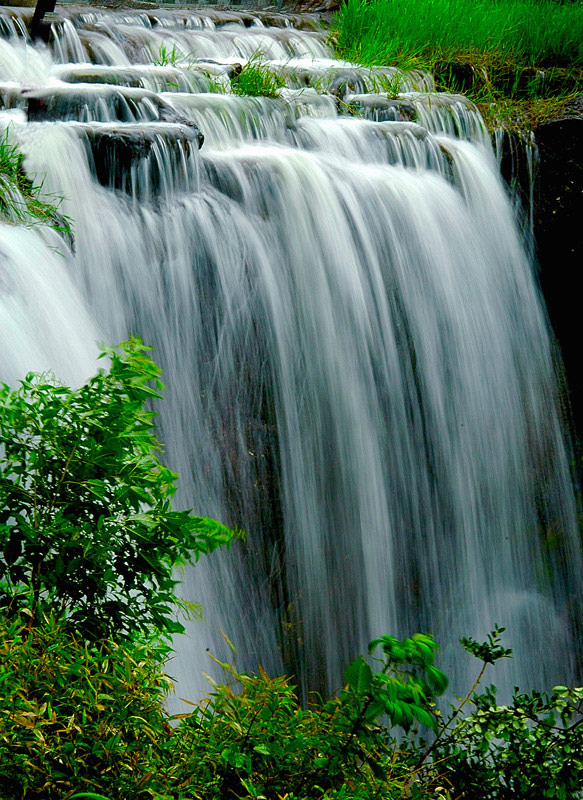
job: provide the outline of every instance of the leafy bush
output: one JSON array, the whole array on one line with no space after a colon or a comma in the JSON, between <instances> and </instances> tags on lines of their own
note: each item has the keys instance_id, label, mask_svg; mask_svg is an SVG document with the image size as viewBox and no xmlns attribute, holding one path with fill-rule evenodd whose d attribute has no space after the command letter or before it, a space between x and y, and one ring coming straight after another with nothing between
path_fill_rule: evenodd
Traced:
<instances>
[{"instance_id":1,"label":"leafy bush","mask_svg":"<svg viewBox=\"0 0 583 800\"><path fill-rule=\"evenodd\" d=\"M463 647L482 661L482 669L470 691L442 728L436 739L423 756L424 761L431 752L434 763L440 763L445 778L452 787L454 796L471 800L540 800L545 797L560 800L575 800L583 789L583 688L556 687L549 693L523 693L516 687L509 706L496 704L496 686L491 686L480 692L473 693L480 681L486 666L511 655L511 651L500 646L500 638L504 629L497 626L482 645L471 639L461 639ZM469 699L476 711L464 717L458 715Z\"/></svg>"},{"instance_id":2,"label":"leafy bush","mask_svg":"<svg viewBox=\"0 0 583 800\"><path fill-rule=\"evenodd\" d=\"M3 700L0 710L0 799L7 800L30 798L54 800L80 790L110 792L113 798L140 800L154 796L150 789L156 782L155 773L163 767L163 741L169 730L162 703L171 682L160 670L160 654L155 648L139 643L104 641L87 644L75 637L68 627L51 615L43 615L31 631L14 620L0 624L0 682Z\"/></svg>"},{"instance_id":3,"label":"leafy bush","mask_svg":"<svg viewBox=\"0 0 583 800\"><path fill-rule=\"evenodd\" d=\"M456 789L457 796L474 800L540 800L545 797L560 800L574 800L583 789L583 688L556 687L549 693L523 693L516 689L510 705L497 705L496 688L491 686L472 697L476 710L458 722L445 743L436 749L434 758L441 760L446 777Z\"/></svg>"},{"instance_id":4,"label":"leafy bush","mask_svg":"<svg viewBox=\"0 0 583 800\"><path fill-rule=\"evenodd\" d=\"M231 542L232 533L219 523L170 507L177 475L161 464L155 452L161 449L153 433L154 413L145 408L145 402L160 396L159 370L140 341L134 338L116 350L106 349L101 355L110 357L110 371L103 370L78 389L63 386L47 376L27 375L16 391L3 384L0 389L0 608L9 616L25 610L32 626L43 606L65 615L78 632L96 638L108 633L127 637L137 632L176 633L184 629L174 618L176 606L174 567Z\"/></svg>"},{"instance_id":5,"label":"leafy bush","mask_svg":"<svg viewBox=\"0 0 583 800\"><path fill-rule=\"evenodd\" d=\"M283 797L292 800L438 797L439 775L430 768L414 769L410 755L398 756L398 748L387 727L374 718L354 713L368 693L352 665L347 670L347 685L341 696L322 701L315 696L308 708L302 709L293 686L286 677L269 678L261 669L258 675L241 675L230 664L223 664L230 684L216 685L207 699L187 713L175 716L172 728L162 704L172 683L161 671L162 650L137 642L104 640L87 644L76 638L62 620L44 614L32 631L14 620L0 624L0 662L3 703L0 713L0 800L63 800L74 793L89 792L126 800L167 800Z\"/></svg>"},{"instance_id":6,"label":"leafy bush","mask_svg":"<svg viewBox=\"0 0 583 800\"><path fill-rule=\"evenodd\" d=\"M234 684L235 690L227 684L216 686L210 697L191 714L184 716L175 741L178 753L191 752L189 762L198 765L198 781L205 770L200 789L215 792L203 796L222 798L314 798L431 797L439 782L438 775L432 768L415 769L405 751L399 759L397 743L379 717L388 713L392 723L409 728L417 722L434 727L435 721L429 705L434 693L421 677L422 672L442 692L447 682L444 675L432 665L436 645L431 637L418 634L404 642L388 636L380 640L385 654L380 671L374 672L361 656L346 668L345 688L340 695L323 701L314 696L306 709L301 707L293 685L284 677L270 679L262 670L254 676L240 674L228 663L221 664Z\"/></svg>"},{"instance_id":7,"label":"leafy bush","mask_svg":"<svg viewBox=\"0 0 583 800\"><path fill-rule=\"evenodd\" d=\"M306 708L301 707L294 687L286 677L269 678L260 668L258 675L240 674L231 664L223 663L227 679L189 712L169 718L162 705L171 684L160 668L165 651L138 642L103 640L87 644L76 638L62 620L44 614L32 631L14 620L0 624L0 680L4 702L0 711L0 800L65 800L81 793L125 800L372 800L452 800L538 800L545 797L573 800L583 788L582 731L583 689L556 688L548 694L516 692L511 706L497 706L493 686L471 698L477 710L466 718L458 718L459 706L443 726L434 708L427 667L433 668L431 681L441 692L446 678L432 666L435 644L430 637L417 635L406 641L384 636L382 640L389 652L376 672L360 657L347 666L342 694L323 700L314 695ZM443 730L431 746L422 742L413 708L426 708L428 726ZM408 737L397 739L393 733L394 721L381 717L388 701L408 730ZM494 649L484 654L490 663Z\"/></svg>"}]
</instances>

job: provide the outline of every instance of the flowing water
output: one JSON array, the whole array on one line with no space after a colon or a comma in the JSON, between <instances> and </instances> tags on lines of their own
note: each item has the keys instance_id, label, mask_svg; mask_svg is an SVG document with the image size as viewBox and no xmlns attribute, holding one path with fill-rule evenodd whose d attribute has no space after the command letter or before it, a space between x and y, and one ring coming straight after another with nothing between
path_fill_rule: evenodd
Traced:
<instances>
[{"instance_id":1,"label":"flowing water","mask_svg":"<svg viewBox=\"0 0 583 800\"><path fill-rule=\"evenodd\" d=\"M181 474L179 503L247 530L247 543L184 572L183 596L203 603L206 622L192 624L171 668L183 697L203 692L207 649L222 657L221 627L239 649L239 666L294 671L302 687L336 688L341 682L342 667L376 635L432 631L444 647L439 663L454 675L459 693L471 671L456 641L460 635L482 636L497 622L509 628L505 643L516 651L511 670L496 672L498 684L544 685L576 679L581 656L577 636L583 570L569 452L562 429L551 339L544 307L486 131L475 108L461 96L435 94L430 76L387 68L371 70L334 60L325 35L308 19L212 11L117 12L72 8L54 22L50 47L31 44L19 15L2 18L0 46L0 124L24 151L27 174L42 177L45 191L63 197L61 210L73 220L74 246L43 228L0 227L0 334L2 377L13 382L26 371L51 369L64 380L79 383L95 370L96 340L116 343L135 331L154 348L167 384L160 425L168 463ZM239 97L229 90L238 65L260 58L286 82L278 97Z\"/></svg>"}]
</instances>

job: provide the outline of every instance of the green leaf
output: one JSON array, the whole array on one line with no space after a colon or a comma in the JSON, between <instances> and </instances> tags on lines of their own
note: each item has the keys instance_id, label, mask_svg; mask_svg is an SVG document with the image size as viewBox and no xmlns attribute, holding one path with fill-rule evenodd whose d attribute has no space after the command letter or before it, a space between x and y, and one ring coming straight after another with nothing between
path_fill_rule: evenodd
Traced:
<instances>
[{"instance_id":1,"label":"green leaf","mask_svg":"<svg viewBox=\"0 0 583 800\"><path fill-rule=\"evenodd\" d=\"M362 655L359 656L346 667L344 675L345 682L357 695L363 695L369 692L372 682L372 671Z\"/></svg>"}]
</instances>

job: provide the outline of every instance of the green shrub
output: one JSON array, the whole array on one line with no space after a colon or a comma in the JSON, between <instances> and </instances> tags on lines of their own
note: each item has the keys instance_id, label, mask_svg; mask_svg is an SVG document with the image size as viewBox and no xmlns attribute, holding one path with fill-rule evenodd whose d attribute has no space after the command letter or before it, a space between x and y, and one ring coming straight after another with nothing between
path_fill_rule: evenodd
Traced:
<instances>
[{"instance_id":1,"label":"green shrub","mask_svg":"<svg viewBox=\"0 0 583 800\"><path fill-rule=\"evenodd\" d=\"M176 605L174 568L231 541L232 533L219 523L170 507L177 476L162 464L155 453L161 449L153 433L154 413L146 409L145 403L160 396L159 370L139 340L133 339L116 349L106 349L101 355L110 357L110 365L78 389L67 388L48 376L27 375L17 390L0 385L0 607L7 616L27 612L29 627L35 624L42 608L65 615L78 634L95 638L114 632L119 637L140 633L177 633L184 628L175 618Z\"/></svg>"},{"instance_id":2,"label":"green shrub","mask_svg":"<svg viewBox=\"0 0 583 800\"><path fill-rule=\"evenodd\" d=\"M431 768L416 769L406 751L401 754L388 726L378 718L389 713L391 726L397 723L408 730L419 723L430 726L436 724L430 705L434 694L421 676L425 675L442 692L446 684L445 676L431 664L436 646L431 637L418 634L411 639L400 641L388 636L370 644L382 643L385 658L379 659L382 668L375 673L361 656L346 668L345 687L340 695L323 701L314 696L306 708L301 707L294 687L286 677L271 679L261 669L258 675L242 675L226 662L222 664L232 684L217 685L208 699L191 714L185 715L174 740L178 753L190 752L193 780L200 790L213 788L214 793L203 796L222 798L363 798L431 797L439 782L437 773Z\"/></svg>"},{"instance_id":3,"label":"green shrub","mask_svg":"<svg viewBox=\"0 0 583 800\"><path fill-rule=\"evenodd\" d=\"M299 800L353 800L446 797L439 774L430 767L415 768L411 753L400 751L386 724L360 711L377 691L352 664L347 669L347 686L340 696L322 701L315 696L307 708L301 708L294 686L285 677L269 678L261 669L258 675L239 674L231 665L223 664L229 683L216 685L206 700L169 720L162 706L171 682L160 670L164 652L138 642L103 640L87 644L76 638L62 621L45 614L32 631L14 621L0 623L0 667L4 702L0 714L0 800L63 800L76 793L87 792L127 800L165 800L251 798ZM383 662L383 673L405 686L407 682Z\"/></svg>"},{"instance_id":4,"label":"green shrub","mask_svg":"<svg viewBox=\"0 0 583 800\"><path fill-rule=\"evenodd\" d=\"M515 691L510 705L499 705L496 700L496 688L492 685L472 698L475 712L459 720L446 741L434 751L434 758L441 760L446 777L455 788L457 796L479 800L540 800L545 797L560 800L574 800L583 789L583 688L556 687L549 693Z\"/></svg>"},{"instance_id":5,"label":"green shrub","mask_svg":"<svg viewBox=\"0 0 583 800\"><path fill-rule=\"evenodd\" d=\"M67 626L50 615L43 615L32 631L13 620L0 623L0 682L3 701L0 707L0 799L7 800L64 798L74 791L99 791L124 800L140 800L153 797L150 787L156 783L156 772L163 767L164 739L170 731L162 704L171 682L160 670L160 653L153 647L137 643L118 644L110 640L87 644L75 637Z\"/></svg>"},{"instance_id":6,"label":"green shrub","mask_svg":"<svg viewBox=\"0 0 583 800\"><path fill-rule=\"evenodd\" d=\"M476 685L443 725L433 703L434 693L444 688L444 675L432 666L435 645L430 637L417 635L405 641L383 636L383 648L389 650L375 672L360 656L348 666L341 695L322 700L315 695L304 708L288 678L241 674L224 662L226 682L215 686L206 699L170 719L162 707L171 683L161 670L165 650L133 641L102 640L85 644L61 621L45 613L32 630L14 620L0 623L0 681L4 701L0 710L0 800L66 800L77 794L127 800L334 800L453 800L537 800L544 797L573 800L583 788L582 739L583 690L556 686L550 694L516 692L510 706L497 705L493 686L471 696L477 710L463 719L459 713ZM492 639L482 645L466 642L486 665L509 654ZM431 745L424 744L414 708L426 710L420 723L441 731ZM397 739L392 729L399 715L409 734ZM389 710L392 719L380 715Z\"/></svg>"},{"instance_id":7,"label":"green shrub","mask_svg":"<svg viewBox=\"0 0 583 800\"><path fill-rule=\"evenodd\" d=\"M436 739L423 755L424 762L431 753L433 763L439 763L454 796L471 800L540 800L545 797L560 800L575 800L583 789L583 688L555 687L551 693L523 693L516 687L510 705L499 705L496 701L496 688L492 686L474 694L487 666L511 655L511 651L500 646L500 637L505 629L496 627L482 645L471 639L461 639L463 647L482 661L482 668L474 684L462 702L446 721ZM469 700L476 710L464 717L459 714Z\"/></svg>"}]
</instances>

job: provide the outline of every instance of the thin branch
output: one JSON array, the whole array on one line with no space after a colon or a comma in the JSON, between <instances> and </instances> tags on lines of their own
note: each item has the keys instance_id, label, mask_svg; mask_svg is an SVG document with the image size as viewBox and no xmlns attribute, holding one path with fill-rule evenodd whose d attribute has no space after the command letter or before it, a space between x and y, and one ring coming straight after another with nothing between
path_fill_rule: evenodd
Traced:
<instances>
[{"instance_id":1,"label":"thin branch","mask_svg":"<svg viewBox=\"0 0 583 800\"><path fill-rule=\"evenodd\" d=\"M434 749L444 733L459 714L479 684L487 666L491 662L484 661L481 670L474 683L458 707L440 731L431 745L427 749L421 758L419 764L423 763Z\"/></svg>"}]
</instances>

